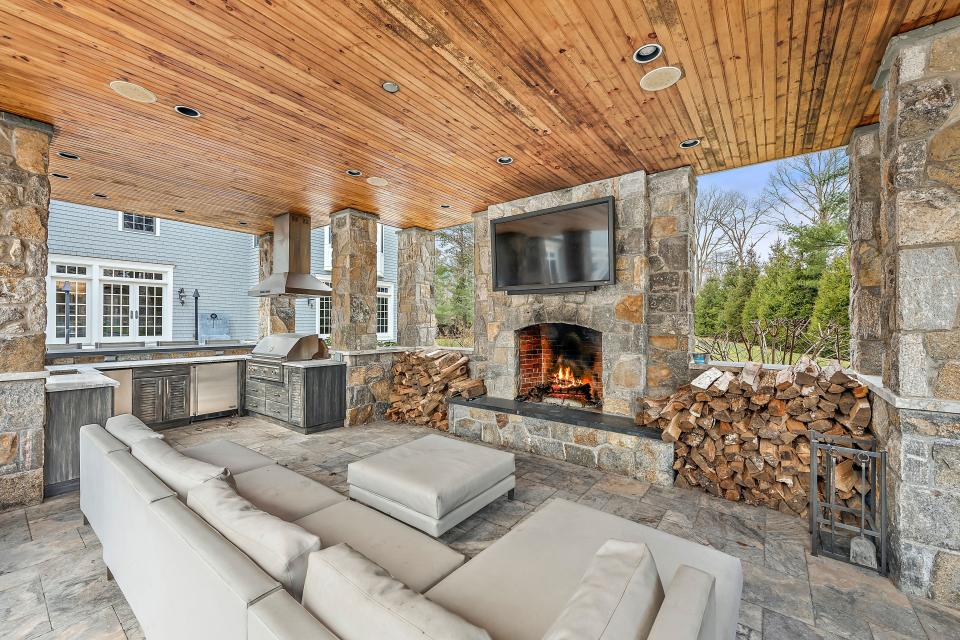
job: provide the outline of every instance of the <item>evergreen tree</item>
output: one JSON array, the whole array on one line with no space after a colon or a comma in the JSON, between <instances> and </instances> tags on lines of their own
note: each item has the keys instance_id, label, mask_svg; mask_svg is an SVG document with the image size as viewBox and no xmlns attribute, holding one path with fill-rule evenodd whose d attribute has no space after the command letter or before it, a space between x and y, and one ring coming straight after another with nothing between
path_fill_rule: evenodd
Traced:
<instances>
[{"instance_id":1,"label":"evergreen tree","mask_svg":"<svg viewBox=\"0 0 960 640\"><path fill-rule=\"evenodd\" d=\"M711 277L703 283L697 293L695 301L695 333L699 336L707 336L716 335L720 329L720 316L723 308L724 298L721 279L717 277Z\"/></svg>"},{"instance_id":2,"label":"evergreen tree","mask_svg":"<svg viewBox=\"0 0 960 640\"><path fill-rule=\"evenodd\" d=\"M842 328L849 330L849 310L850 280L849 259L847 253L834 258L821 277L815 302L813 306L811 326L814 328L826 326L833 323Z\"/></svg>"},{"instance_id":3,"label":"evergreen tree","mask_svg":"<svg viewBox=\"0 0 960 640\"><path fill-rule=\"evenodd\" d=\"M733 276L732 286L727 290L721 319L722 328L727 331L748 330L750 318L746 317L744 312L759 274L759 269L755 257L751 256L747 264L732 270Z\"/></svg>"}]
</instances>

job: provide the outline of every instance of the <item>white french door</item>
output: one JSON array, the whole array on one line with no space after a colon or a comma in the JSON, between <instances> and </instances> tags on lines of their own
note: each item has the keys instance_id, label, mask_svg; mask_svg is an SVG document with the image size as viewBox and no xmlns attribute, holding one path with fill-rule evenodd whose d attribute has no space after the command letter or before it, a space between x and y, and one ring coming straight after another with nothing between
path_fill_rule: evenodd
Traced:
<instances>
[{"instance_id":1,"label":"white french door","mask_svg":"<svg viewBox=\"0 0 960 640\"><path fill-rule=\"evenodd\" d=\"M146 339L162 339L165 333L166 324L165 319L166 285L125 283L119 282L103 282L101 291L102 311L102 338L103 342Z\"/></svg>"}]
</instances>

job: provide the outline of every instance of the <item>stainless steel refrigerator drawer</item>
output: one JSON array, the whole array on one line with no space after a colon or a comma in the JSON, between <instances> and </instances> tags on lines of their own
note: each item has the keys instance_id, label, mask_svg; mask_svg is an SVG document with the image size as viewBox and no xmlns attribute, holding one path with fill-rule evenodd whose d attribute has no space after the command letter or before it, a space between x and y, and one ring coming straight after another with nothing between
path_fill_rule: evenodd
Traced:
<instances>
[{"instance_id":1,"label":"stainless steel refrigerator drawer","mask_svg":"<svg viewBox=\"0 0 960 640\"><path fill-rule=\"evenodd\" d=\"M196 416L233 411L238 409L239 403L239 363L235 361L192 365L191 370L192 393L191 402L191 415Z\"/></svg>"}]
</instances>

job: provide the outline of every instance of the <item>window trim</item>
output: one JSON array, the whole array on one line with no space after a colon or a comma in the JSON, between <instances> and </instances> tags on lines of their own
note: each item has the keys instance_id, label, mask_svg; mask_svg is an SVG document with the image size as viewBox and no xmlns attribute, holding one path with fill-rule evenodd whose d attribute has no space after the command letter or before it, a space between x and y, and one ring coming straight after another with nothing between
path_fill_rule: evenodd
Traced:
<instances>
[{"instance_id":1,"label":"window trim","mask_svg":"<svg viewBox=\"0 0 960 640\"><path fill-rule=\"evenodd\" d=\"M160 218L147 214L142 214L130 211L117 211L118 217L118 231L133 233L149 236L160 236ZM154 220L154 232L141 231L133 229L125 229L123 223L124 213L134 215L138 215L151 218Z\"/></svg>"},{"instance_id":2,"label":"window trim","mask_svg":"<svg viewBox=\"0 0 960 640\"><path fill-rule=\"evenodd\" d=\"M65 344L65 338L56 338L56 300L55 281L60 280L85 281L87 285L87 337L80 339L72 338L71 343L87 344L121 342L156 342L172 340L174 273L174 265L84 257L61 254L49 254L48 259L48 274L46 280L47 298L46 302L47 320L45 340L47 344ZM128 284L133 287L144 286L163 286L163 312L162 317L163 331L160 336L141 337L137 335L110 337L103 337L103 301L102 286L106 283ZM162 280L133 279L102 276L103 269L122 269L163 273ZM87 275L82 277L69 274L56 274L55 269L58 264L87 267ZM137 300L131 300L131 307L137 304Z\"/></svg>"},{"instance_id":3,"label":"window trim","mask_svg":"<svg viewBox=\"0 0 960 640\"><path fill-rule=\"evenodd\" d=\"M377 339L381 341L390 341L395 339L396 331L396 312L395 287L394 283L386 281L377 281L377 287L389 289L386 293L382 294L378 291L376 297L385 297L388 301L388 331L384 333L377 332ZM329 338L331 334L320 332L320 313L321 307L319 303L315 303L315 330L320 338ZM332 309L332 295L330 296L317 296L318 299L322 297L331 298L331 313L330 324L332 329L333 324ZM331 286L330 281L314 274L319 278L328 286Z\"/></svg>"},{"instance_id":4,"label":"window trim","mask_svg":"<svg viewBox=\"0 0 960 640\"><path fill-rule=\"evenodd\" d=\"M377 225L377 275L382 277L384 274L384 229L383 224L378 222Z\"/></svg>"}]
</instances>

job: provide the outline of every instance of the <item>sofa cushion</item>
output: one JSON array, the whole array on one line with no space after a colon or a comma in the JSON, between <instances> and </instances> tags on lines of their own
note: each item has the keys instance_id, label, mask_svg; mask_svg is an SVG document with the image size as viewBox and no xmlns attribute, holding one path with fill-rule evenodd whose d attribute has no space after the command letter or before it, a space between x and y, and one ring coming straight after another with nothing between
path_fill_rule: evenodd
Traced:
<instances>
[{"instance_id":1,"label":"sofa cushion","mask_svg":"<svg viewBox=\"0 0 960 640\"><path fill-rule=\"evenodd\" d=\"M248 627L247 640L339 640L325 626L286 591L279 589L257 601L248 609Z\"/></svg>"},{"instance_id":2,"label":"sofa cushion","mask_svg":"<svg viewBox=\"0 0 960 640\"><path fill-rule=\"evenodd\" d=\"M216 440L183 449L182 453L190 457L221 467L225 467L235 476L254 469L274 464L274 460L248 448L227 440Z\"/></svg>"},{"instance_id":3,"label":"sofa cushion","mask_svg":"<svg viewBox=\"0 0 960 640\"><path fill-rule=\"evenodd\" d=\"M393 576L415 591L424 592L464 563L464 556L441 543L385 515L354 501L344 501L295 521L303 528L319 536L325 548L346 542L354 549L385 569Z\"/></svg>"},{"instance_id":4,"label":"sofa cushion","mask_svg":"<svg viewBox=\"0 0 960 640\"><path fill-rule=\"evenodd\" d=\"M331 505L347 500L347 498L322 484L279 465L273 464L237 474L234 478L237 492L260 509L270 514L287 521L293 521Z\"/></svg>"},{"instance_id":5,"label":"sofa cushion","mask_svg":"<svg viewBox=\"0 0 960 640\"><path fill-rule=\"evenodd\" d=\"M560 615L544 636L544 640L617 640L631 638L647 638L664 596L654 560L645 544L615 540L608 540L597 552L576 589Z\"/></svg>"},{"instance_id":6,"label":"sofa cushion","mask_svg":"<svg viewBox=\"0 0 960 640\"><path fill-rule=\"evenodd\" d=\"M147 438L135 442L131 448L132 455L177 493L181 499L186 499L188 492L194 487L212 479L226 479L230 473L225 469L185 456L171 447L164 440Z\"/></svg>"},{"instance_id":7,"label":"sofa cushion","mask_svg":"<svg viewBox=\"0 0 960 640\"><path fill-rule=\"evenodd\" d=\"M681 563L693 566L715 577L717 586L704 612L704 625L710 634L704 638L725 639L735 637L742 586L742 570L738 559L713 549L619 517L561 499L552 499L501 538L426 593L427 597L471 622L488 630L494 637L515 640L539 640L555 620L576 588L598 549L609 539L644 542L653 554L662 584L669 584Z\"/></svg>"},{"instance_id":8,"label":"sofa cushion","mask_svg":"<svg viewBox=\"0 0 960 640\"><path fill-rule=\"evenodd\" d=\"M163 439L163 435L146 426L140 419L130 414L122 414L107 419L105 425L106 431L125 444L129 447L141 440L150 438L157 439Z\"/></svg>"},{"instance_id":9,"label":"sofa cushion","mask_svg":"<svg viewBox=\"0 0 960 640\"><path fill-rule=\"evenodd\" d=\"M703 627L704 616L715 582L714 577L707 573L683 564L677 570L667 589L665 597L647 640L696 640L709 637Z\"/></svg>"},{"instance_id":10,"label":"sofa cushion","mask_svg":"<svg viewBox=\"0 0 960 640\"><path fill-rule=\"evenodd\" d=\"M438 519L515 472L514 454L437 435L429 435L412 442L395 447L352 463L348 467L348 483L397 502L425 515Z\"/></svg>"},{"instance_id":11,"label":"sofa cushion","mask_svg":"<svg viewBox=\"0 0 960 640\"><path fill-rule=\"evenodd\" d=\"M282 584L298 600L302 593L309 552L320 549L320 541L317 536L292 523L286 522L258 509L246 499L237 494L229 484L220 480L212 480L191 489L187 501L187 505L248 556L267 573Z\"/></svg>"},{"instance_id":12,"label":"sofa cushion","mask_svg":"<svg viewBox=\"0 0 960 640\"><path fill-rule=\"evenodd\" d=\"M372 638L400 640L490 640L489 634L415 592L391 576L382 568L344 543L310 555L302 604L342 640L368 640Z\"/></svg>"}]
</instances>

